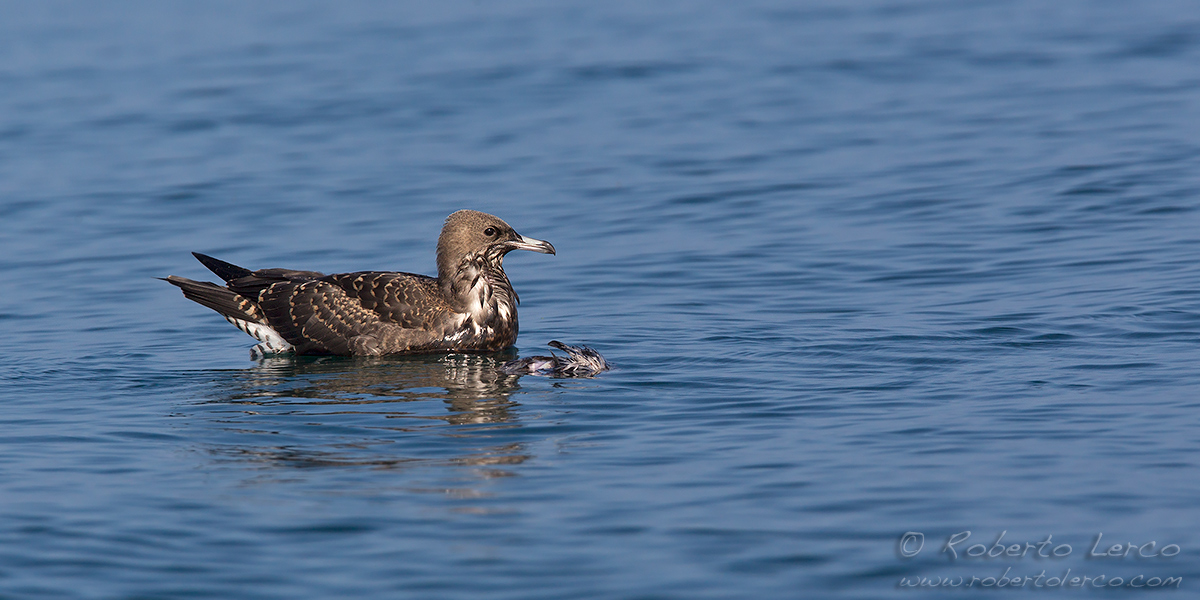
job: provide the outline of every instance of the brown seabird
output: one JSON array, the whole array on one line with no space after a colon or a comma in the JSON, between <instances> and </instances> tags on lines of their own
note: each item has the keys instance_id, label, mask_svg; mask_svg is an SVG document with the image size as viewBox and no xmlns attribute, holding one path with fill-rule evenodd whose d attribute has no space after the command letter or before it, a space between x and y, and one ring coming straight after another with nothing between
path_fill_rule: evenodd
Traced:
<instances>
[{"instance_id":1,"label":"brown seabird","mask_svg":"<svg viewBox=\"0 0 1200 600\"><path fill-rule=\"evenodd\" d=\"M262 342L252 349L252 356L286 353L368 356L446 352L492 352L514 345L518 332L517 306L519 299L501 266L504 256L514 249L556 254L549 242L524 237L498 217L473 210L460 210L447 217L437 243L437 278L402 272L360 272L326 275L316 272L275 268L253 271L195 252L194 256L225 282L225 286L173 276L164 279L183 290L184 296L218 312L237 327Z\"/></svg>"}]
</instances>

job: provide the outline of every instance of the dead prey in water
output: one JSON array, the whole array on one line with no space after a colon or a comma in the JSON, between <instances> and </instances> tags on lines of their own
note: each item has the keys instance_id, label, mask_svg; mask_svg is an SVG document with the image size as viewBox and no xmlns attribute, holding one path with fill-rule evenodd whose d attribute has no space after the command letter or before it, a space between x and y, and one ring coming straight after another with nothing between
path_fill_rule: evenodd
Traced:
<instances>
[{"instance_id":1,"label":"dead prey in water","mask_svg":"<svg viewBox=\"0 0 1200 600\"><path fill-rule=\"evenodd\" d=\"M612 368L596 350L586 346L570 346L557 341L550 341L547 345L566 352L568 356L536 356L510 361L500 367L501 371L508 374L521 375L525 374L558 377L592 377Z\"/></svg>"}]
</instances>

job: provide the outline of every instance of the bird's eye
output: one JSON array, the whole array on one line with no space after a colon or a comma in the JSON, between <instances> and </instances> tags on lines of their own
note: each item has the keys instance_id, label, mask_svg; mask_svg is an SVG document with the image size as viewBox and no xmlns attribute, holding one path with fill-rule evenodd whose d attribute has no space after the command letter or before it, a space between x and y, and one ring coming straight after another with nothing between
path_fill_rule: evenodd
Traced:
<instances>
[{"instance_id":1,"label":"bird's eye","mask_svg":"<svg viewBox=\"0 0 1200 600\"><path fill-rule=\"evenodd\" d=\"M496 229L492 227L488 227L483 232L485 235L490 237L496 235Z\"/></svg>"}]
</instances>

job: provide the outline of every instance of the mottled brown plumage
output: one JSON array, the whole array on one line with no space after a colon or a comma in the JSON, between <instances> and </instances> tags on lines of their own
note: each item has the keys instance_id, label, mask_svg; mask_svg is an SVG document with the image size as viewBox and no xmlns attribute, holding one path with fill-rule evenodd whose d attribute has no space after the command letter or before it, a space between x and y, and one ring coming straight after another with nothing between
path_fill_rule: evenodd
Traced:
<instances>
[{"instance_id":1,"label":"mottled brown plumage","mask_svg":"<svg viewBox=\"0 0 1200 600\"><path fill-rule=\"evenodd\" d=\"M438 277L396 272L361 272L326 275L317 272L282 269L249 270L194 252L195 257L227 283L223 286L171 276L165 280L181 288L185 296L222 314L235 325L262 342L255 350L261 354L293 351L302 354L379 355L458 351L496 351L514 344L518 331L516 305L519 301L502 267L503 256L518 249L555 254L552 244L518 235L508 224L495 216L465 209L449 215L439 237L437 249Z\"/></svg>"}]
</instances>

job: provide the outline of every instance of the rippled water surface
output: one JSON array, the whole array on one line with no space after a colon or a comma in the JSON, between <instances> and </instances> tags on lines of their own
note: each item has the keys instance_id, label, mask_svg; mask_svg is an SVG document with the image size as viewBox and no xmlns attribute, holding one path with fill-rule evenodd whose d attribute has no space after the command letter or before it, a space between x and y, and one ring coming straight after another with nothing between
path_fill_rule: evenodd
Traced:
<instances>
[{"instance_id":1,"label":"rippled water surface","mask_svg":"<svg viewBox=\"0 0 1200 600\"><path fill-rule=\"evenodd\" d=\"M919 578L986 578L1063 575L1145 582L1172 576L1194 591L1200 574L1200 265L1200 9L1193 2L878 2L0 3L0 597L11 598L882 598L948 597L965 594L904 587ZM524 234L554 242L558 256L512 253L505 265L522 299L519 347L506 355L248 360L250 339L155 276L206 277L192 250L251 267L430 272L440 222L459 207L495 212ZM594 345L618 368L593 380L499 376L499 361L546 352L548 340ZM969 544L994 542L1069 544L1067 556L965 556ZM1089 558L1098 544L1175 545L1176 556ZM969 530L955 561L945 543Z\"/></svg>"}]
</instances>

